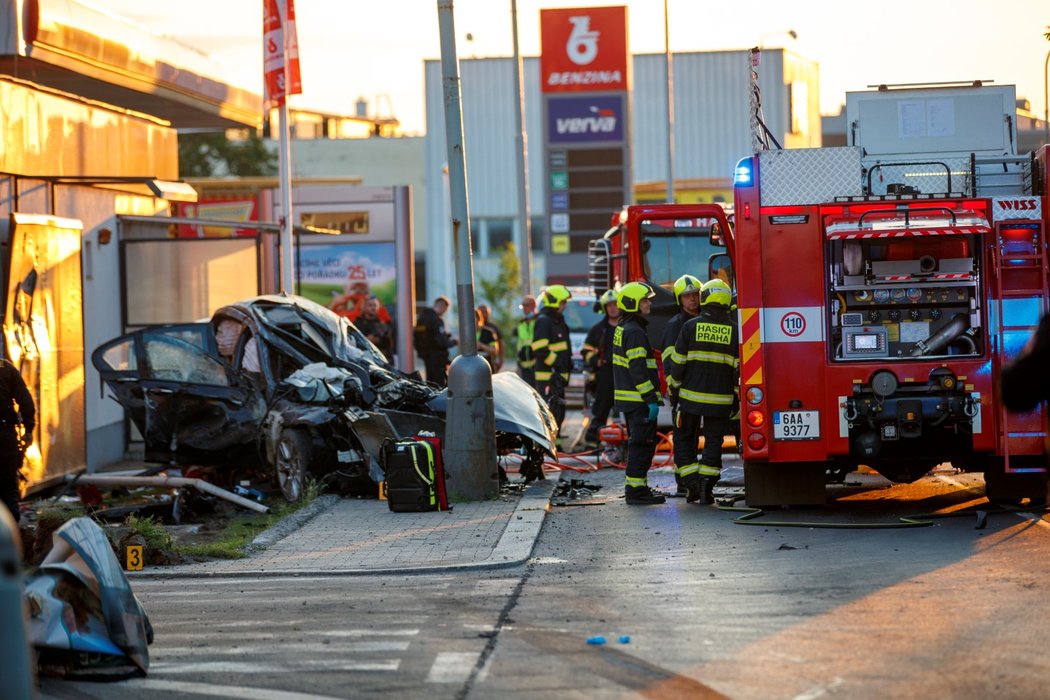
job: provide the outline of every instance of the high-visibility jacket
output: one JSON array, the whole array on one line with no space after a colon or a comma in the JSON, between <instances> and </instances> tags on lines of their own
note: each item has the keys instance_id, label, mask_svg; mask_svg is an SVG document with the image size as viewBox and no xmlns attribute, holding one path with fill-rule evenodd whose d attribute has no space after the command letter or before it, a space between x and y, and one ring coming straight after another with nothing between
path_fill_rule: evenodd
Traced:
<instances>
[{"instance_id":1,"label":"high-visibility jacket","mask_svg":"<svg viewBox=\"0 0 1050 700\"><path fill-rule=\"evenodd\" d=\"M710 307L701 310L699 315L685 323L676 342L671 370L674 381L678 383L678 409L689 414L717 417L729 417L733 411L739 353L737 332L727 310Z\"/></svg>"},{"instance_id":2,"label":"high-visibility jacket","mask_svg":"<svg viewBox=\"0 0 1050 700\"><path fill-rule=\"evenodd\" d=\"M679 310L668 322L664 329L661 339L660 347L662 364L669 394L674 399L677 395L678 383L673 377L671 371L671 365L674 360L674 348L681 330L685 323L694 316L689 315L683 310Z\"/></svg>"},{"instance_id":3,"label":"high-visibility jacket","mask_svg":"<svg viewBox=\"0 0 1050 700\"><path fill-rule=\"evenodd\" d=\"M557 309L544 307L539 314L535 322L533 339L531 346L536 361L535 374L537 389L543 394L543 389L555 374L559 375L563 384L567 384L572 366L571 350L569 339L569 330L563 316Z\"/></svg>"},{"instance_id":4,"label":"high-visibility jacket","mask_svg":"<svg viewBox=\"0 0 1050 700\"><path fill-rule=\"evenodd\" d=\"M656 359L645 328L648 324L644 317L637 314L626 314L614 332L613 343L614 411L628 411L652 403L658 403L660 398L658 390L659 378Z\"/></svg>"},{"instance_id":5,"label":"high-visibility jacket","mask_svg":"<svg viewBox=\"0 0 1050 700\"><path fill-rule=\"evenodd\" d=\"M530 369L535 365L535 361L531 345L533 341L534 333L535 317L527 317L519 320L516 327L518 366L524 369Z\"/></svg>"},{"instance_id":6,"label":"high-visibility jacket","mask_svg":"<svg viewBox=\"0 0 1050 700\"><path fill-rule=\"evenodd\" d=\"M581 355L585 365L595 370L599 370L607 367L611 369L613 350L612 340L616 325L610 325L607 315L590 328L581 348Z\"/></svg>"}]
</instances>

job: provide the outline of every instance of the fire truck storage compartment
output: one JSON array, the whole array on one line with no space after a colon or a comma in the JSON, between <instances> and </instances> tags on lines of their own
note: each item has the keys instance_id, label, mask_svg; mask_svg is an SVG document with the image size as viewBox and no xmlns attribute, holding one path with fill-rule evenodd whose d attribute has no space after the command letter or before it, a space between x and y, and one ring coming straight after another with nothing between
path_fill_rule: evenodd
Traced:
<instances>
[{"instance_id":1,"label":"fire truck storage compartment","mask_svg":"<svg viewBox=\"0 0 1050 700\"><path fill-rule=\"evenodd\" d=\"M864 237L829 241L829 332L831 357L835 361L928 359L952 356L980 356L983 352L983 313L980 292L980 243L974 236L953 234L906 237Z\"/></svg>"}]
</instances>

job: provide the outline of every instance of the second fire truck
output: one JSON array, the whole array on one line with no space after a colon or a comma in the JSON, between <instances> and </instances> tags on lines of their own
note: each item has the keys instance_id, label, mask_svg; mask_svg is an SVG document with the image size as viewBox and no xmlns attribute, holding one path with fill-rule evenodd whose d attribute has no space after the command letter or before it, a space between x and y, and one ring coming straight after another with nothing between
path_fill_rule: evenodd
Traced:
<instances>
[{"instance_id":1,"label":"second fire truck","mask_svg":"<svg viewBox=\"0 0 1050 700\"><path fill-rule=\"evenodd\" d=\"M732 273L738 296L741 349L741 435L748 505L822 503L827 477L840 477L862 463L899 482L914 481L942 462L985 474L989 498L1046 500L1047 482L1042 411L1021 415L1007 413L999 400L999 372L1031 336L1047 306L1047 147L1029 156L1016 154L1015 88L974 84L847 93L847 143L846 147L763 151L740 162L735 172L734 229L724 228L725 254L711 253L709 275ZM646 278L646 241L639 238L634 251L623 249L630 278Z\"/></svg>"}]
</instances>

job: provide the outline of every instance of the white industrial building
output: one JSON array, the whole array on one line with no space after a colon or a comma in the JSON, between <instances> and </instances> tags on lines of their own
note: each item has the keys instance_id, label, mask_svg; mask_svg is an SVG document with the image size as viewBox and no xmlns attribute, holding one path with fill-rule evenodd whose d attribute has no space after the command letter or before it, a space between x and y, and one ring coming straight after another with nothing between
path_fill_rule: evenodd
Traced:
<instances>
[{"instance_id":1,"label":"white industrial building","mask_svg":"<svg viewBox=\"0 0 1050 700\"><path fill-rule=\"evenodd\" d=\"M749 109L751 56L748 50L679 53L673 54L674 116L674 176L677 201L711 201L720 197L731 200L730 176L737 161L752 151ZM514 61L510 58L461 59L462 108L471 230L477 255L475 274L481 278L495 273L493 253L511 241L520 245L516 194ZM425 63L426 123L423 202L425 231L417 230L417 274L425 275L427 296L451 292L455 285L447 182L443 173L447 162L441 68L439 60ZM762 50L758 73L766 125L780 144L787 148L821 146L818 64L782 49ZM636 201L648 183L666 192L668 126L664 54L643 54L633 56L631 109L632 177ZM538 58L524 59L525 120L529 155L528 162L534 286L544 283L547 235L543 159L543 121ZM580 254L580 277L586 276Z\"/></svg>"}]
</instances>

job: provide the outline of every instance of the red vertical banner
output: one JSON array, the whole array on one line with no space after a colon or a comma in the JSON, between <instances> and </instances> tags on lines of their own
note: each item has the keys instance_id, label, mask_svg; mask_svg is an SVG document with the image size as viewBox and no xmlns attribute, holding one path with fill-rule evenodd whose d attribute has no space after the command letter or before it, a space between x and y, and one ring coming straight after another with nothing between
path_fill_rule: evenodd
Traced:
<instances>
[{"instance_id":1,"label":"red vertical banner","mask_svg":"<svg viewBox=\"0 0 1050 700\"><path fill-rule=\"evenodd\" d=\"M287 0L287 20L285 24L285 42L287 49L287 94L302 94L301 80L294 4L294 0Z\"/></svg>"},{"instance_id":2,"label":"red vertical banner","mask_svg":"<svg viewBox=\"0 0 1050 700\"><path fill-rule=\"evenodd\" d=\"M286 95L285 64L285 49L282 20L277 0L263 0L264 8L263 22L264 84L264 103L269 106L278 106L284 104Z\"/></svg>"}]
</instances>

